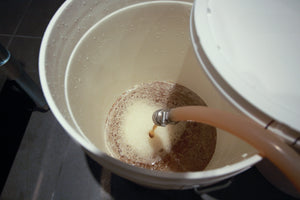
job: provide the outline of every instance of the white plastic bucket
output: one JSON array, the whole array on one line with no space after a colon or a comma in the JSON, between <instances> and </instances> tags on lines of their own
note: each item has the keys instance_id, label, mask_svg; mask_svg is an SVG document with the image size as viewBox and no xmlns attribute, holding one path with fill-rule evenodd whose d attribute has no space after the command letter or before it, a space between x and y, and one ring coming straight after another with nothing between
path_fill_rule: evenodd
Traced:
<instances>
[{"instance_id":1,"label":"white plastic bucket","mask_svg":"<svg viewBox=\"0 0 300 200\"><path fill-rule=\"evenodd\" d=\"M246 170L262 159L254 148L234 136L221 130L217 131L217 143L215 152L212 159L204 171L179 173L153 171L129 165L113 158L106 154L107 150L104 140L104 128L106 117L112 105L120 94L139 83L154 81L171 81L181 84L197 93L206 102L208 106L234 112L238 112L218 92L210 82L201 68L194 53L190 39L189 26L189 19L192 3L177 1L153 1L149 2L123 1L89 1L71 0L65 2L57 12L51 21L45 33L42 43L39 62L41 83L45 96L52 111L61 124L74 140L78 142L93 159L116 174L135 182L146 186L164 189L181 189L212 184L233 176Z\"/></svg>"}]
</instances>

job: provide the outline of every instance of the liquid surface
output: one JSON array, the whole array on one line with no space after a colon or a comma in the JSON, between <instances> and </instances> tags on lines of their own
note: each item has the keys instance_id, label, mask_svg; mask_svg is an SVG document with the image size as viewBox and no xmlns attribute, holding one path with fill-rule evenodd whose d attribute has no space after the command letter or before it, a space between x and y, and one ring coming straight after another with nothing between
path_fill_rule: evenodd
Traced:
<instances>
[{"instance_id":1,"label":"liquid surface","mask_svg":"<svg viewBox=\"0 0 300 200\"><path fill-rule=\"evenodd\" d=\"M186 171L199 171L204 169L209 162L214 152L216 144L216 129L208 125L192 122L181 122L174 125L169 125L166 127L159 127L153 126L152 117L153 112L162 108L171 108L188 105L206 105L200 97L192 91L180 85L168 82L159 82L155 82L138 85L122 94L113 105L106 120L106 143L112 156L129 164L154 170L183 172Z\"/></svg>"}]
</instances>

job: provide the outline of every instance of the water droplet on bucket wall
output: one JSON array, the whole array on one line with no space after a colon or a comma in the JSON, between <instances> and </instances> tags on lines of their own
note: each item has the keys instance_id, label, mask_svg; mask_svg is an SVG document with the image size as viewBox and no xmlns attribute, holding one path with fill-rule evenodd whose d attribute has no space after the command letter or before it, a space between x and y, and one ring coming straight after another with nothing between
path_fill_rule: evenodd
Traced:
<instances>
[{"instance_id":1,"label":"water droplet on bucket wall","mask_svg":"<svg viewBox=\"0 0 300 200\"><path fill-rule=\"evenodd\" d=\"M212 13L211 9L209 8L207 8L207 15L211 15Z\"/></svg>"}]
</instances>

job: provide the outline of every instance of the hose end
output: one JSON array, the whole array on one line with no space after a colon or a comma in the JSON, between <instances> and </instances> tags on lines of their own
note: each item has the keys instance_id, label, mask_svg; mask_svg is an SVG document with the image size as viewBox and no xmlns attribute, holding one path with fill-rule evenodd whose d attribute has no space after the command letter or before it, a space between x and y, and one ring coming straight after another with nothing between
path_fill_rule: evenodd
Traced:
<instances>
[{"instance_id":1,"label":"hose end","mask_svg":"<svg viewBox=\"0 0 300 200\"><path fill-rule=\"evenodd\" d=\"M170 120L169 115L170 109L160 109L156 111L155 111L152 116L152 119L155 125L164 127L169 124L175 124L178 122L174 122Z\"/></svg>"}]
</instances>

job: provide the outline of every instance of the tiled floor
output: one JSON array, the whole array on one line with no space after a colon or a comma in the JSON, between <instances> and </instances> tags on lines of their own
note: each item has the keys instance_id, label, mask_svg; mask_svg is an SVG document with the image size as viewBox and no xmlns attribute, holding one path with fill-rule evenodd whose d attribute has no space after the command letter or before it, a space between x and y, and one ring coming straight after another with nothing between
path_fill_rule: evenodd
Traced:
<instances>
[{"instance_id":1,"label":"tiled floor","mask_svg":"<svg viewBox=\"0 0 300 200\"><path fill-rule=\"evenodd\" d=\"M38 72L38 57L41 40L44 32L51 18L60 5L65 1L63 0L0 0L0 6L1 10L0 15L0 43L7 48L16 59L23 63L25 67L25 71L30 75L35 82L39 83Z\"/></svg>"},{"instance_id":2,"label":"tiled floor","mask_svg":"<svg viewBox=\"0 0 300 200\"><path fill-rule=\"evenodd\" d=\"M39 85L38 64L38 57L41 40L46 27L57 8L65 1L63 0L0 0L0 43L9 50L13 57L17 59L22 65L29 76ZM6 178L19 145L22 138L31 113L30 108L33 105L32 102L26 94L20 90L16 89L18 85L13 81L6 81L7 77L0 70L0 120L0 130L1 150L5 153L1 154L4 170L1 171L1 191Z\"/></svg>"}]
</instances>

